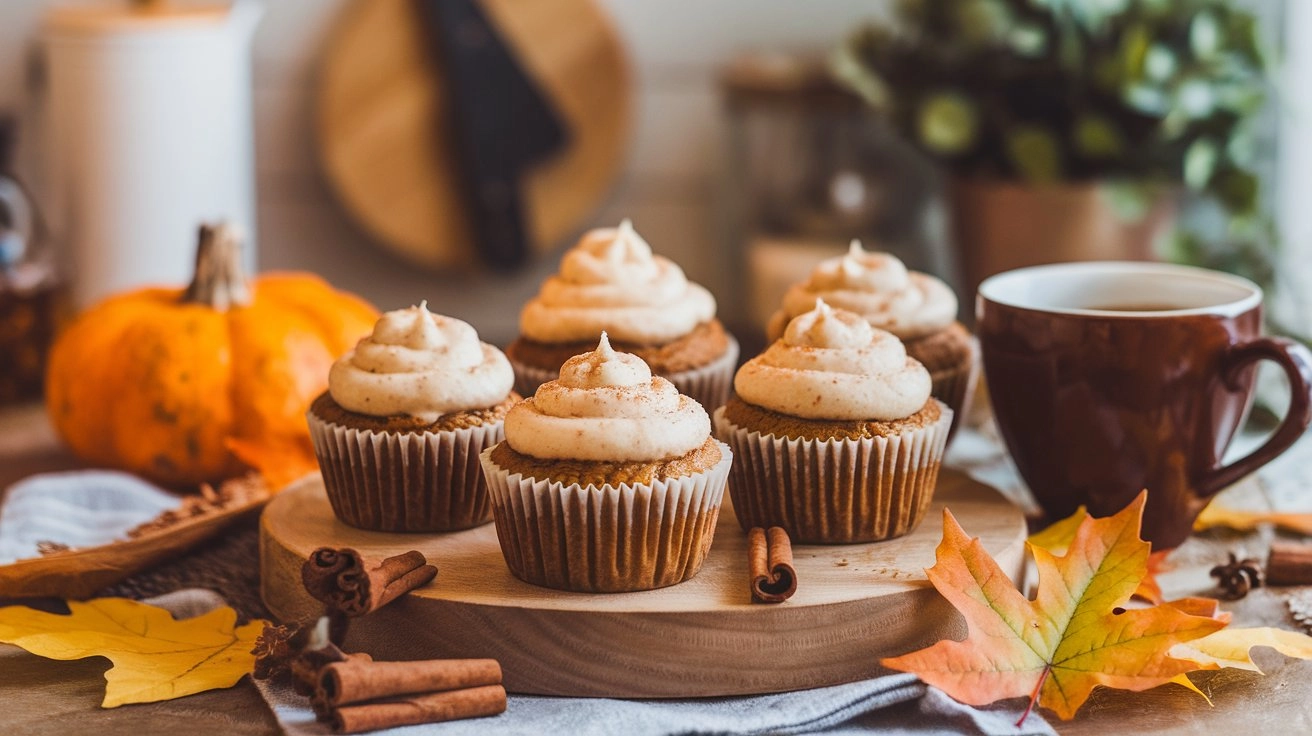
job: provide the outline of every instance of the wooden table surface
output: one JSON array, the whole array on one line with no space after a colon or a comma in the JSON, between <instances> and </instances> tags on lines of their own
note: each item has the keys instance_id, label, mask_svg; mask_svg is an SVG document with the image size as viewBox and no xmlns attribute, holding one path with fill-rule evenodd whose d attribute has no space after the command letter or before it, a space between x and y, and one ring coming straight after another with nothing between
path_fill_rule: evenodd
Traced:
<instances>
[{"instance_id":1,"label":"wooden table surface","mask_svg":"<svg viewBox=\"0 0 1312 736\"><path fill-rule=\"evenodd\" d=\"M173 701L99 709L107 660L95 658L73 662L48 661L0 644L0 734L36 734L96 733L105 736L137 736L216 733L246 735L279 733L277 724L250 681L244 680L232 689L203 693ZM1253 656L1266 675L1234 670L1195 674L1195 681L1214 701L1212 708L1195 694L1169 684L1140 694L1098 689L1072 722L1050 721L1061 734L1086 735L1117 733L1312 733L1312 661L1293 660L1260 648ZM25 475L43 470L74 467L73 461L60 450L39 408L0 410L0 488ZM1312 511L1312 438L1306 438L1290 452L1262 471L1257 482L1247 482L1224 493L1225 504L1247 508ZM1211 585L1206 570L1224 558L1227 551L1264 558L1273 533L1268 530L1245 534L1217 531L1195 536L1169 558L1175 568L1161 577L1167 596L1208 593ZM1297 629L1285 605L1292 588L1264 588L1224 607L1234 613L1234 626L1268 625ZM1003 456L987 442L975 437L954 447L949 461L969 469L1013 494L1017 486Z\"/></svg>"}]
</instances>

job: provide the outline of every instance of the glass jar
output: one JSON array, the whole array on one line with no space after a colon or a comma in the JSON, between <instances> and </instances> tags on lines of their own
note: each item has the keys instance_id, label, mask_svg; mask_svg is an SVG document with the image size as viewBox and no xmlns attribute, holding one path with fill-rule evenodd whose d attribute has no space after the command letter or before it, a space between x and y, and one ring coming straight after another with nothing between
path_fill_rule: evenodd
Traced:
<instances>
[{"instance_id":1,"label":"glass jar","mask_svg":"<svg viewBox=\"0 0 1312 736\"><path fill-rule=\"evenodd\" d=\"M891 252L915 270L927 271L951 281L954 275L936 195L939 187L932 166L900 139L892 127L833 79L821 60L782 55L752 55L739 58L725 70L720 82L726 112L729 155L726 210L730 239L741 274L738 293L727 294L726 314L737 324L738 334L763 338L764 327L789 285L806 278L817 261L845 253L852 238L860 239L867 249Z\"/></svg>"},{"instance_id":2,"label":"glass jar","mask_svg":"<svg viewBox=\"0 0 1312 736\"><path fill-rule=\"evenodd\" d=\"M12 119L0 117L0 406L36 400L41 397L47 356L57 328L62 304L62 287L49 250L40 234L39 217L28 191L18 180L11 165L15 138L15 125Z\"/></svg>"}]
</instances>

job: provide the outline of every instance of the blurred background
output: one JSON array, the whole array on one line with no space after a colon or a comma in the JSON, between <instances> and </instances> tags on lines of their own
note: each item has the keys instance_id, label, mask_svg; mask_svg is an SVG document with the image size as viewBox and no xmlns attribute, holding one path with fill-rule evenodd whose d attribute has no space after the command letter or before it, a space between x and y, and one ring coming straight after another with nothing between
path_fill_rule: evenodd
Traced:
<instances>
[{"instance_id":1,"label":"blurred background","mask_svg":"<svg viewBox=\"0 0 1312 736\"><path fill-rule=\"evenodd\" d=\"M427 299L434 310L468 319L491 342L506 344L517 332L518 311L584 229L630 219L651 245L716 294L724 322L743 337L758 331L786 286L855 237L952 281L968 314L979 278L1017 265L1083 258L1159 258L1242 272L1272 288L1273 326L1295 336L1312 333L1312 316L1302 298L1312 281L1312 209L1303 203L1311 176L1312 4L1296 0L827 0L822 3L750 0L433 0L256 0L138 3L7 0L0 9L0 186L8 233L0 298L59 283L71 309L140 283L188 280L199 219L233 219L247 231L251 267L310 271L389 310ZM27 339L39 343L52 327L29 317ZM4 354L19 356L19 329L11 319Z\"/></svg>"}]
</instances>

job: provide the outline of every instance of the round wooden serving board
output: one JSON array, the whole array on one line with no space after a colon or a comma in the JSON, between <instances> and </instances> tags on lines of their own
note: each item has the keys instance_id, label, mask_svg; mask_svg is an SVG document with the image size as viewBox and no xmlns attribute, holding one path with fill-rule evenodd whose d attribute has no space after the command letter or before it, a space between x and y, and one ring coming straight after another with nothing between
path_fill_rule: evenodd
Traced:
<instances>
[{"instance_id":1,"label":"round wooden serving board","mask_svg":"<svg viewBox=\"0 0 1312 736\"><path fill-rule=\"evenodd\" d=\"M751 604L747 580L746 539L726 501L711 551L701 572L690 581L665 589L625 594L573 594L536 587L515 579L504 565L493 524L445 535L410 535L364 532L335 520L318 476L310 476L277 496L265 510L261 525L261 581L263 598L272 613L287 621L322 611L301 587L301 563L319 546L352 547L367 556L386 557L416 548L440 569L435 582L352 624L346 649L369 652L381 660L488 657L501 661L506 689L517 693L638 698L715 696L786 691L848 682L880 675L879 659L921 648L943 638L964 638L964 622L927 582L923 570L933 564L945 504L1016 581L1022 570L1026 529L1022 513L995 491L958 472L943 470L932 509L919 529L905 537L883 543L793 548L800 586L792 599L776 605Z\"/></svg>"}]
</instances>

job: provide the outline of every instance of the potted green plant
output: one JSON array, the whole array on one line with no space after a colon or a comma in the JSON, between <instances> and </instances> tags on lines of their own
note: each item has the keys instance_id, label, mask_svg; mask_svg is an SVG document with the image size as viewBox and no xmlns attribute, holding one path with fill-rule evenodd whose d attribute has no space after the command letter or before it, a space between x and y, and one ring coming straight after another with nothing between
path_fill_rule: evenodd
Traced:
<instances>
[{"instance_id":1,"label":"potted green plant","mask_svg":"<svg viewBox=\"0 0 1312 736\"><path fill-rule=\"evenodd\" d=\"M951 175L948 192L960 262L968 289L993 272L1035 263L1098 258L1147 258L1172 231L1176 255L1260 277L1271 238L1268 220L1259 213L1259 184L1252 167L1256 120L1268 93L1268 61L1255 16L1224 0L900 0L892 23L864 27L835 56L835 71ZM1188 190L1223 219L1204 217L1206 228L1175 227L1177 194Z\"/></svg>"}]
</instances>

